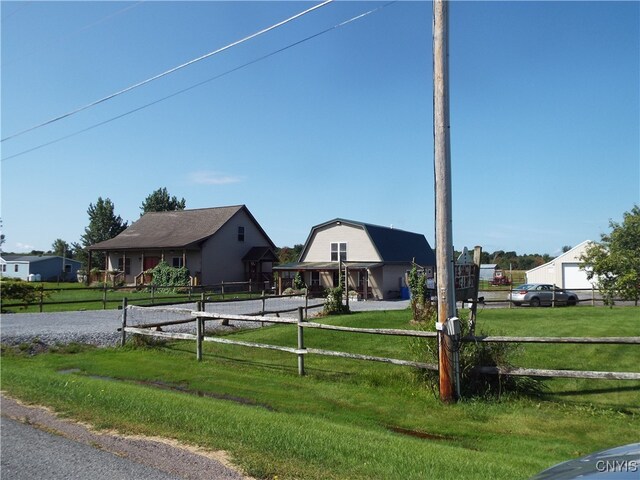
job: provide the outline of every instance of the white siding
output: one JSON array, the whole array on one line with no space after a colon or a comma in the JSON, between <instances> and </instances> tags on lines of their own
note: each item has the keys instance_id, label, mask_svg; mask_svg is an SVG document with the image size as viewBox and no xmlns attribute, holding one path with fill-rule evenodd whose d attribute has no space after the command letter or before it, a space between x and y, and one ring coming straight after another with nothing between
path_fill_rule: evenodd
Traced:
<instances>
[{"instance_id":1,"label":"white siding","mask_svg":"<svg viewBox=\"0 0 640 480\"><path fill-rule=\"evenodd\" d=\"M6 261L6 265L5 263L2 264L5 271L0 272L2 277L11 278L18 278L24 280L28 280L29 270L29 262L23 261Z\"/></svg>"},{"instance_id":2,"label":"white siding","mask_svg":"<svg viewBox=\"0 0 640 480\"><path fill-rule=\"evenodd\" d=\"M545 283L554 284L562 288L570 289L591 288L591 284L587 279L586 272L580 269L581 263L580 258L585 252L590 242L587 240L561 255L552 261L540 266L526 272L526 279L527 283Z\"/></svg>"},{"instance_id":3,"label":"white siding","mask_svg":"<svg viewBox=\"0 0 640 480\"><path fill-rule=\"evenodd\" d=\"M326 262L331 261L331 243L347 243L347 261L363 261L367 262L380 261L380 258L365 231L360 227L343 224L333 224L316 230L309 242L309 246L304 255L301 261L306 262Z\"/></svg>"}]
</instances>

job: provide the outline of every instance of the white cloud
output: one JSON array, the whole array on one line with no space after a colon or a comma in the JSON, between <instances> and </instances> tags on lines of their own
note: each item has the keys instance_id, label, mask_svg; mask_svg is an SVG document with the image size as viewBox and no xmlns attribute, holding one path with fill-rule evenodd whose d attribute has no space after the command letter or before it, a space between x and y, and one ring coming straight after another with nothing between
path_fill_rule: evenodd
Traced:
<instances>
[{"instance_id":1,"label":"white cloud","mask_svg":"<svg viewBox=\"0 0 640 480\"><path fill-rule=\"evenodd\" d=\"M223 185L227 184L238 183L244 180L244 177L234 176L212 171L199 171L190 173L188 177L191 183L206 185Z\"/></svg>"},{"instance_id":2,"label":"white cloud","mask_svg":"<svg viewBox=\"0 0 640 480\"><path fill-rule=\"evenodd\" d=\"M15 245L19 252L20 251L31 251L35 249L35 248L33 245L21 243L22 242L16 242L16 244Z\"/></svg>"}]
</instances>

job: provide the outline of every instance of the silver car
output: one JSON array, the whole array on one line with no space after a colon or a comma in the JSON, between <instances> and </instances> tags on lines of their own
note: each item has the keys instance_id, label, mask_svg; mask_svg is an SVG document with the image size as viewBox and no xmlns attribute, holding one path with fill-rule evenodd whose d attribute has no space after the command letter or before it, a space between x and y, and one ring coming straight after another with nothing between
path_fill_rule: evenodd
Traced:
<instances>
[{"instance_id":1,"label":"silver car","mask_svg":"<svg viewBox=\"0 0 640 480\"><path fill-rule=\"evenodd\" d=\"M576 305L578 301L578 297L576 293L558 288L550 284L524 284L514 288L509 295L509 299L514 305L519 306L523 304L527 304L532 307L538 307L544 305L552 305L555 299L556 305L567 305L571 306Z\"/></svg>"}]
</instances>

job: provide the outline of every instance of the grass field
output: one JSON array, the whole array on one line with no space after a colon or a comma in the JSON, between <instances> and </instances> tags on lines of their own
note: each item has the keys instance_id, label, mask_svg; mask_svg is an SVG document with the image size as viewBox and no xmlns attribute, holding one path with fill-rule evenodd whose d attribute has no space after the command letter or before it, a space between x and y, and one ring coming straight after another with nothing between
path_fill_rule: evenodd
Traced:
<instances>
[{"instance_id":1,"label":"grass field","mask_svg":"<svg viewBox=\"0 0 640 480\"><path fill-rule=\"evenodd\" d=\"M158 292L152 293L149 289L121 288L104 290L99 287L89 288L82 284L71 282L64 283L48 282L35 284L38 289L42 288L44 293L42 309L43 312L78 311L85 310L115 309L122 305L123 298L127 298L129 304L144 305L173 302L172 303L196 301L200 298L200 291L195 291L191 296L187 293ZM40 311L40 293L38 293L36 301L29 306L13 306L22 303L18 300L2 300L2 310L14 313L31 313ZM218 293L207 292L207 297L213 301L236 297L245 298L249 297L250 293L234 293L228 294L224 297ZM254 297L261 295L259 291L250 295Z\"/></svg>"},{"instance_id":2,"label":"grass field","mask_svg":"<svg viewBox=\"0 0 640 480\"><path fill-rule=\"evenodd\" d=\"M547 381L547 392L535 398L468 399L449 406L441 404L410 368L352 360L306 356L306 377L297 377L296 355L234 346L205 343L204 361L196 363L194 342L175 342L149 347L110 349L67 349L76 353L49 353L30 357L5 351L2 360L2 389L12 396L54 408L58 412L103 428L113 428L123 432L165 436L209 448L228 450L236 464L257 478L424 479L524 479L554 463L597 450L640 440L640 381L564 380ZM607 308L553 309L485 310L479 313L478 330L485 333L518 335L629 336L638 334L638 308ZM640 364L640 350L637 346L529 345L521 349L515 365L526 367L637 371ZM304 338L308 347L411 359L407 339L312 330ZM385 328L411 328L409 311L362 313L322 320L336 324ZM253 331L237 332L231 337L249 341L295 346L296 327L275 326Z\"/></svg>"}]
</instances>

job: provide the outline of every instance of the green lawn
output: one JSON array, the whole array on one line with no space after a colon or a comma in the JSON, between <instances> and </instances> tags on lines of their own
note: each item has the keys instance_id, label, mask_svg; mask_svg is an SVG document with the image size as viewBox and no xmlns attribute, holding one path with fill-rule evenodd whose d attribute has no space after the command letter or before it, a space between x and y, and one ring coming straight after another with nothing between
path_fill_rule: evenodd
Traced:
<instances>
[{"instance_id":1,"label":"green lawn","mask_svg":"<svg viewBox=\"0 0 640 480\"><path fill-rule=\"evenodd\" d=\"M44 294L42 312L78 311L85 310L115 309L122 305L123 298L127 298L129 305L145 305L163 303L173 303L195 301L201 298L201 293L195 290L191 297L188 293L156 292L152 293L147 289L136 290L135 288L107 288L106 292L100 287L87 287L83 284L70 282L66 283L44 282L35 284L38 289L42 288ZM22 302L18 300L3 300L2 305L3 311L18 313L31 313L40 311L39 292L36 301L28 306L13 306ZM229 293L225 295L225 299L234 298L248 298L250 294L244 293ZM211 300L223 300L222 294L207 292L207 297ZM251 294L252 297L260 296L259 292Z\"/></svg>"},{"instance_id":2,"label":"green lawn","mask_svg":"<svg viewBox=\"0 0 640 480\"><path fill-rule=\"evenodd\" d=\"M453 405L442 405L430 390L419 383L411 368L330 357L306 356L306 377L297 376L296 355L206 342L203 362L196 362L194 342L175 342L154 347L81 350L76 353L50 353L29 357L4 351L2 362L2 390L25 401L48 405L65 415L94 424L99 428L113 428L124 432L166 436L210 448L227 450L235 462L256 478L503 479L526 478L554 463L604 448L638 441L640 428L640 381L549 380L547 393L537 398L502 397L498 400L466 400ZM583 307L550 309L486 310L479 312L478 330L490 334L598 336L639 335L639 309L630 307L610 309ZM640 364L639 346L527 345L521 349L516 365L526 367L637 371ZM309 347L411 359L406 338L307 330L304 343ZM322 320L341 325L387 328L410 328L408 311L355 314ZM291 346L297 341L294 326L275 326L232 334L230 338Z\"/></svg>"}]
</instances>

